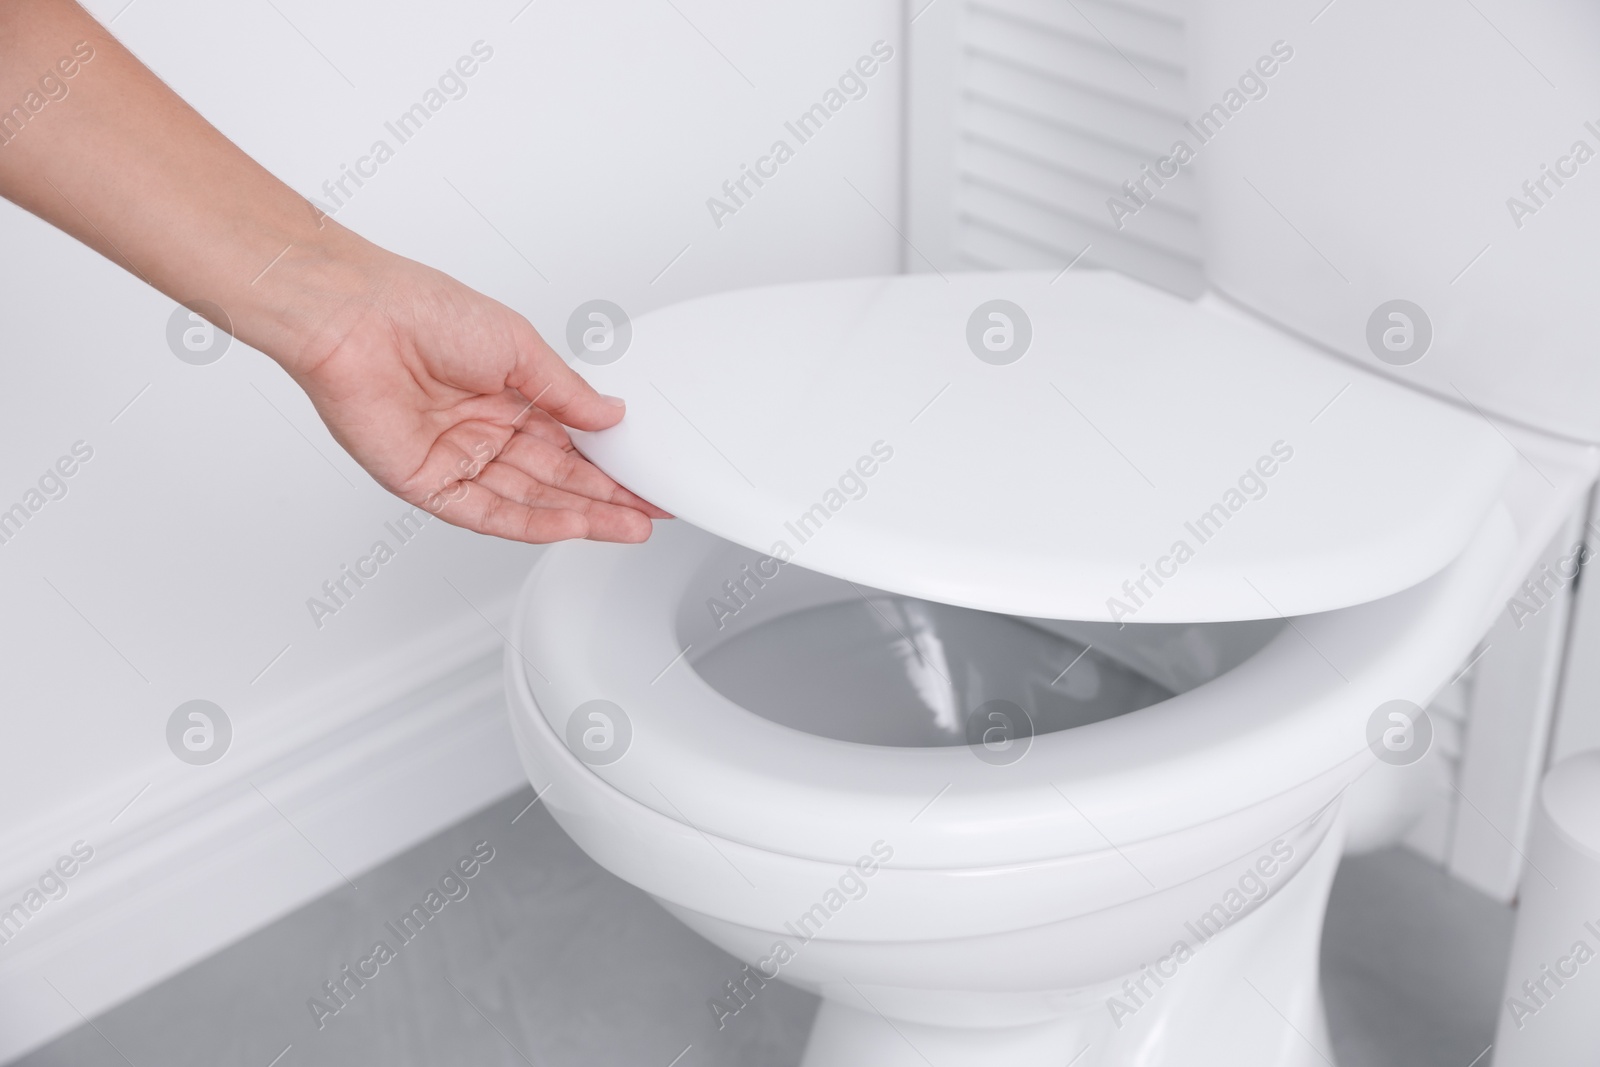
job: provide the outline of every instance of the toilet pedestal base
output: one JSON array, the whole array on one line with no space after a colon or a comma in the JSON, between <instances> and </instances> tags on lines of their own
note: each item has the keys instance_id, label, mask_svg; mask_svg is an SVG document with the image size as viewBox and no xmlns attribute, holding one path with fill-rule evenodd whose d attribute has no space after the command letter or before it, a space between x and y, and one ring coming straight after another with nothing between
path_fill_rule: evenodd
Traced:
<instances>
[{"instance_id":1,"label":"toilet pedestal base","mask_svg":"<svg viewBox=\"0 0 1600 1067\"><path fill-rule=\"evenodd\" d=\"M1329 833L1307 865L1257 911L1206 944L1159 993L1118 1024L1104 1001L1123 984L1120 978L1092 997L1072 997L1078 1008L1059 1017L1027 1025L993 1028L941 1026L882 1015L878 1009L889 1002L850 983L838 999L824 997L800 1067L1185 1067L1328 1067L1333 1061L1318 977L1321 933L1327 897L1342 849L1342 828ZM932 1010L921 1017L939 1018Z\"/></svg>"},{"instance_id":2,"label":"toilet pedestal base","mask_svg":"<svg viewBox=\"0 0 1600 1067\"><path fill-rule=\"evenodd\" d=\"M819 1008L800 1067L1119 1067L1136 1064L1140 1067L1235 1067L1247 1063L1255 1067L1330 1067L1331 1049L1319 999L1306 1018L1295 1023L1298 1034L1276 1017L1264 1018L1271 1010L1258 1000L1252 1012L1247 1004L1238 1005L1249 1018L1242 1027L1227 1031L1229 1018L1215 1018L1211 1044L1198 1035L1187 1045L1172 1044L1157 1036L1155 1042L1126 1042L1075 1019L1004 1029L949 1028L894 1021L826 999Z\"/></svg>"},{"instance_id":3,"label":"toilet pedestal base","mask_svg":"<svg viewBox=\"0 0 1600 1067\"><path fill-rule=\"evenodd\" d=\"M930 1067L976 1067L981 1064L1010 1067L1065 1067L1060 1049L1070 1047L1082 1028L1073 1020L1064 1020L1030 1026L999 1029L947 1028L895 1020L824 999L816 1016L801 1067Z\"/></svg>"}]
</instances>

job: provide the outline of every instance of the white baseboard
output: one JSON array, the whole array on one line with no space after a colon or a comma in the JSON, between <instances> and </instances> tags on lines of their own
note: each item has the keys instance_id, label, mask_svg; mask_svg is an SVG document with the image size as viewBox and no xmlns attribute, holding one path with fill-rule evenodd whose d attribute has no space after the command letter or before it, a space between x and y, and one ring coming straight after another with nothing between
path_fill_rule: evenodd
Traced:
<instances>
[{"instance_id":1,"label":"white baseboard","mask_svg":"<svg viewBox=\"0 0 1600 1067\"><path fill-rule=\"evenodd\" d=\"M51 814L29 825L0 827L0 908L10 907L74 841L84 841L94 854L68 881L65 896L46 901L0 949L0 1063L7 1063L331 890L526 784L511 743L501 684L501 640L475 616L450 625L338 679L319 693L299 696L268 716L271 740L249 745L253 759L222 760L198 778L174 760L112 784L72 812ZM490 614L497 622L508 614L509 602Z\"/></svg>"}]
</instances>

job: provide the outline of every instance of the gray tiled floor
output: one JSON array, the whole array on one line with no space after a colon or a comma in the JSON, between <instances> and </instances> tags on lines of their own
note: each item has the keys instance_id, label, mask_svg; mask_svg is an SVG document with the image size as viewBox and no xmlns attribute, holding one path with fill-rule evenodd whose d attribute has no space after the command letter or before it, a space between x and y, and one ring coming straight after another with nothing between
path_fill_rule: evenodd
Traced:
<instances>
[{"instance_id":1,"label":"gray tiled floor","mask_svg":"<svg viewBox=\"0 0 1600 1067\"><path fill-rule=\"evenodd\" d=\"M785 1067L796 1063L816 1002L808 995L775 982L719 1033L705 1003L738 968L734 961L676 923L643 895L593 865L537 806L511 823L533 797L526 791L493 806L340 889L95 1020L18 1062L15 1067L264 1067L291 1045L277 1067L472 1067L665 1066L692 1044L677 1067ZM1459 886L1410 854L1392 852L1348 861L1335 884L1323 959L1330 1015L1340 1067L1466 1067L1491 1039L1511 912ZM376 940L399 941L384 930L479 841L489 841L496 855L468 884L468 896L445 905L437 917L319 1030L306 1003L338 969L367 955Z\"/></svg>"},{"instance_id":2,"label":"gray tiled floor","mask_svg":"<svg viewBox=\"0 0 1600 1067\"><path fill-rule=\"evenodd\" d=\"M1334 1050L1342 1067L1488 1067L1492 1057L1479 1058L1493 1040L1515 912L1454 880L1410 851L1394 850L1347 860L1336 877L1324 934L1322 970Z\"/></svg>"}]
</instances>

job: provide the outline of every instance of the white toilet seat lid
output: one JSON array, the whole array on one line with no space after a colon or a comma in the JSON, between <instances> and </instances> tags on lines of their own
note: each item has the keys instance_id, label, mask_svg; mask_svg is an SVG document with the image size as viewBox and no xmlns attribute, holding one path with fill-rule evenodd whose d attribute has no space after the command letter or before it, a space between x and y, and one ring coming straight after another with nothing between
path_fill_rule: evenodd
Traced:
<instances>
[{"instance_id":1,"label":"white toilet seat lid","mask_svg":"<svg viewBox=\"0 0 1600 1067\"><path fill-rule=\"evenodd\" d=\"M1082 620L1200 622L1301 615L1366 603L1415 585L1449 565L1485 521L1515 454L1487 420L1379 378L1215 302L1191 303L1114 274L1075 269L1063 275L1027 272L901 276L811 283L726 293L663 308L633 320L631 341L612 363L575 365L597 389L626 399L628 416L613 430L573 435L582 452L618 481L692 524L747 547L794 560L810 569L925 599L1011 614Z\"/></svg>"}]
</instances>

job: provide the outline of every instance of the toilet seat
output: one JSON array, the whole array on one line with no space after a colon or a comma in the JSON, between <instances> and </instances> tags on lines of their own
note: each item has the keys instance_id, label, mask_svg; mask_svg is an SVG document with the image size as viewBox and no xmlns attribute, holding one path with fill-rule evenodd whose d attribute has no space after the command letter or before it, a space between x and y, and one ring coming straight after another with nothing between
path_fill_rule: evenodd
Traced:
<instances>
[{"instance_id":1,"label":"toilet seat","mask_svg":"<svg viewBox=\"0 0 1600 1067\"><path fill-rule=\"evenodd\" d=\"M1410 390L1212 301L1188 302L1108 271L905 275L809 283L719 294L659 309L634 320L628 347L602 365L578 365L593 386L628 401L628 417L615 428L572 435L580 450L619 482L705 530L780 559L792 554L810 569L931 601L1015 615L1081 620L1203 622L1306 615L1381 599L1434 575L1461 552L1492 507L1517 455L1483 417ZM998 355L984 346L1007 340L1015 347Z\"/></svg>"}]
</instances>

